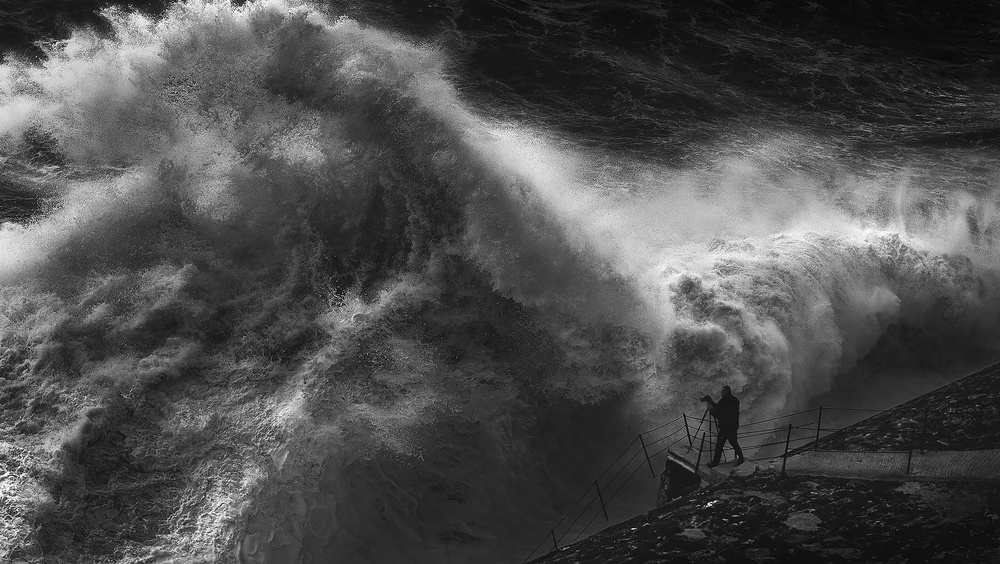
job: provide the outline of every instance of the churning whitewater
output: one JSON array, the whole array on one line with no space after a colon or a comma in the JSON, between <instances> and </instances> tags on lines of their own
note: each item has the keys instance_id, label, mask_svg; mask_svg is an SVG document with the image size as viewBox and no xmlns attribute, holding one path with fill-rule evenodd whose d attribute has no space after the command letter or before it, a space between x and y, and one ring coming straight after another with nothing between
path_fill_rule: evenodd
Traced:
<instances>
[{"instance_id":1,"label":"churning whitewater","mask_svg":"<svg viewBox=\"0 0 1000 564\"><path fill-rule=\"evenodd\" d=\"M42 211L0 229L0 377L17 384L4 390L5 425L19 424L19 439L2 447L18 476L9 488L15 519L1 527L0 556L43 552L71 560L270 563L510 562L523 557L621 445L638 431L697 408L697 397L729 383L752 419L804 407L824 393L878 405L900 398L868 397L919 378L996 358L999 312L996 192L910 182L912 162L888 156L867 164L841 157L816 135L777 130L709 147L705 158L684 167L575 141L534 122L488 115L457 87L446 48L415 42L291 0L258 0L241 5L190 0L156 18L109 8L112 34L78 29L69 40L47 45L42 62L9 60L0 67L1 184L44 202Z\"/></svg>"}]
</instances>

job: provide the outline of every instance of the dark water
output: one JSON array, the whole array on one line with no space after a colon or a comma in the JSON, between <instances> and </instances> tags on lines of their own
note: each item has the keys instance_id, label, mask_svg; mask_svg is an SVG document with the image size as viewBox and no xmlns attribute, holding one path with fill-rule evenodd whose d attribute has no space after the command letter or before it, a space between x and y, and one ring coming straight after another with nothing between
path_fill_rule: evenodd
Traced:
<instances>
[{"instance_id":1,"label":"dark water","mask_svg":"<svg viewBox=\"0 0 1000 564\"><path fill-rule=\"evenodd\" d=\"M150 463L190 478L164 505L190 508L200 519L164 518L150 526L163 551L181 558L250 562L499 562L520 560L633 433L699 407L697 397L729 383L751 420L817 403L882 408L998 357L998 107L1000 4L992 2L628 3L596 2L336 2L321 7L264 1L241 4L142 4L97 16L90 5L63 12L41 3L3 5L7 56L0 70L0 190L5 224L0 232L0 337L4 378L36 394L56 390L66 422L49 424L49 444L66 435L84 454L55 473L88 476L87 441L103 444L123 468ZM115 414L116 442L89 438L72 417L93 406ZM80 548L44 519L39 526L42 550L56 555Z\"/></svg>"}]
</instances>

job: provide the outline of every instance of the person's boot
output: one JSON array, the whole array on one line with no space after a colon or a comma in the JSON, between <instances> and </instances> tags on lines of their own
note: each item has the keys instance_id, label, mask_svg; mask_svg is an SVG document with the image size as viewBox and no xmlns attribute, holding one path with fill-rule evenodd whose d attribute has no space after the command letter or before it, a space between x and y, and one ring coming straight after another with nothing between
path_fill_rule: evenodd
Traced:
<instances>
[{"instance_id":1,"label":"person's boot","mask_svg":"<svg viewBox=\"0 0 1000 564\"><path fill-rule=\"evenodd\" d=\"M710 468L713 468L719 464L719 462L714 460L712 461L707 463L706 466Z\"/></svg>"},{"instance_id":2,"label":"person's boot","mask_svg":"<svg viewBox=\"0 0 1000 564\"><path fill-rule=\"evenodd\" d=\"M743 464L745 461L744 457L741 456L736 459L734 463L734 466L737 466Z\"/></svg>"}]
</instances>

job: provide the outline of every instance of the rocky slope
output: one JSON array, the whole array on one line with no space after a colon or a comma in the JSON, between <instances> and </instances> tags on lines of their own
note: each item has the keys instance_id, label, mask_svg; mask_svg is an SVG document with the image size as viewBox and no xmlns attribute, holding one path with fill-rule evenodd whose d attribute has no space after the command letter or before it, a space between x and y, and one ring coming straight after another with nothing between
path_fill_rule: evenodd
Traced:
<instances>
[{"instance_id":1,"label":"rocky slope","mask_svg":"<svg viewBox=\"0 0 1000 564\"><path fill-rule=\"evenodd\" d=\"M536 561L548 564L562 563L693 562L699 563L830 562L996 562L1000 557L1000 539L994 534L1000 525L1000 483L943 483L873 481L824 478L790 477L779 479L778 473L761 471L747 477L735 477L715 487L705 489L606 530Z\"/></svg>"},{"instance_id":2,"label":"rocky slope","mask_svg":"<svg viewBox=\"0 0 1000 564\"><path fill-rule=\"evenodd\" d=\"M1000 527L1000 481L978 480L944 481L872 480L803 476L782 476L777 459L755 466L751 463L734 471L726 481L682 497L537 560L546 563L694 562L698 563L777 562L1000 562L1000 540L995 533ZM995 406L1000 398L1000 365L994 365L822 438L818 447L831 450L868 451L907 450L910 443L937 451L991 449L1000 447L1000 416Z\"/></svg>"},{"instance_id":3,"label":"rocky slope","mask_svg":"<svg viewBox=\"0 0 1000 564\"><path fill-rule=\"evenodd\" d=\"M912 436L914 447L935 451L958 450L980 450L1000 448L1000 365L992 365L977 372L822 438L819 445L821 449L834 450L867 451L907 450Z\"/></svg>"}]
</instances>

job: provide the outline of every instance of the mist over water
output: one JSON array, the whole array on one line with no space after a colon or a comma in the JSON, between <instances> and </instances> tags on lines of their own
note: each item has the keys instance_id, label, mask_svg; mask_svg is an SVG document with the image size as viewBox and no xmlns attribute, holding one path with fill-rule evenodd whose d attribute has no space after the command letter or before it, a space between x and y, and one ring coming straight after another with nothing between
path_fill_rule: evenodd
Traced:
<instances>
[{"instance_id":1,"label":"mist over water","mask_svg":"<svg viewBox=\"0 0 1000 564\"><path fill-rule=\"evenodd\" d=\"M174 4L159 18L111 8L104 13L112 33L79 31L47 47L41 64L11 60L0 65L0 189L29 203L8 206L0 233L0 371L23 410L6 412L3 426L26 420L35 427L18 446L40 463L34 495L40 527L9 538L51 554L110 558L116 544L185 561L292 562L506 562L520 560L634 433L699 408L697 398L728 383L740 398L748 421L817 403L886 407L997 358L999 303L996 155L990 147L890 147L868 152L798 124L767 127L738 112L703 127L712 134L682 147L683 160L664 154L665 143L618 143L618 133L576 135L560 115L488 109L490 99L520 104L512 92L474 90L448 40L417 40L310 5L278 0L231 4L193 1ZM89 524L106 545L75 540L65 516L90 507L84 492L145 480L151 472L169 485L143 493L151 509L140 530L113 516ZM698 123L678 110L676 129L692 130Z\"/></svg>"}]
</instances>

